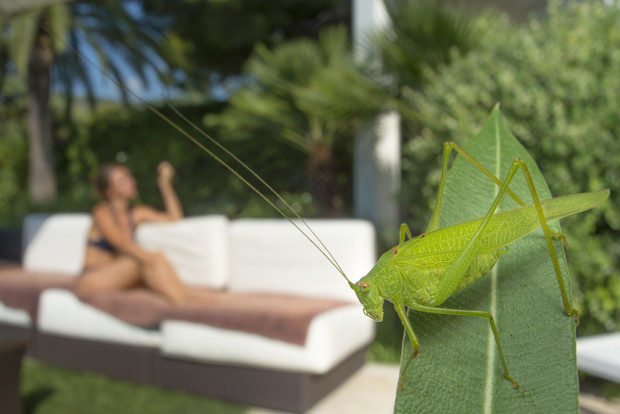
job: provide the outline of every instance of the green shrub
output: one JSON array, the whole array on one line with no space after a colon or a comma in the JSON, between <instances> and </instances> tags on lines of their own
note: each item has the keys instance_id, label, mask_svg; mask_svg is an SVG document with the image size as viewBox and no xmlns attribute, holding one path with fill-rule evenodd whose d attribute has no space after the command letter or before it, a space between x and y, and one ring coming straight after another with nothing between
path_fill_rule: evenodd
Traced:
<instances>
[{"instance_id":1,"label":"green shrub","mask_svg":"<svg viewBox=\"0 0 620 414\"><path fill-rule=\"evenodd\" d=\"M169 160L176 169L174 184L186 215L223 214L233 217L241 216L272 217L278 214L228 171L186 138L144 107L126 107L120 104L103 102L95 113L80 113L71 124L57 122L54 126L56 170L59 189L57 200L43 205L31 205L27 194L28 176L27 136L24 113L4 115L0 110L0 122L3 132L0 144L0 227L19 228L26 214L37 212L89 211L99 199L93 188L94 178L103 164L121 162L128 167L136 178L139 190L139 201L163 209L161 197L156 184L156 171L158 162ZM267 146L259 140L247 142L228 140L217 131L209 130L238 156L256 170L294 206L306 214L312 214L312 201L309 195L298 190L304 184L303 154L283 144L272 143ZM223 105L219 103L178 106L179 111L200 127L204 114L221 111ZM201 142L210 147L206 139L176 116L170 108L158 108L167 116L172 118Z\"/></svg>"},{"instance_id":2,"label":"green shrub","mask_svg":"<svg viewBox=\"0 0 620 414\"><path fill-rule=\"evenodd\" d=\"M581 314L580 335L620 329L620 270L616 265L620 256L620 213L614 206L619 205L620 155L620 75L620 7L591 2L569 3L566 7L551 6L548 18L541 22L533 21L526 27L512 26L505 17L479 23L488 26L486 39L481 46L434 77L430 86L407 97L413 108L419 112L418 127L403 145L403 202L416 229L423 229L433 206L441 161L442 142L451 140L461 144L478 130L493 106L499 101L509 127L537 161L553 194L557 195L611 188L611 200L603 207L563 222L570 246L567 253L574 283L575 303Z\"/></svg>"},{"instance_id":3,"label":"green shrub","mask_svg":"<svg viewBox=\"0 0 620 414\"><path fill-rule=\"evenodd\" d=\"M72 182L74 187L67 185L61 193L76 192L86 183L92 205L95 198L90 190L92 182L100 167L107 163L122 162L130 169L138 184L140 201L163 209L160 193L156 184L156 166L163 160L169 160L176 170L174 185L187 215L216 213L232 216L250 215L257 216L272 216L276 214L271 207L257 198L245 185L193 143L146 108L140 107L129 109L114 105L101 111L90 121L81 127L79 133L63 151L67 168L62 168L63 176ZM242 142L227 139L211 129L212 134L241 159L255 169L279 190L287 194L300 186L303 181L303 172L297 168L304 158L286 145L264 145L260 141ZM208 103L207 104L178 106L179 112L202 128L201 122L205 113L215 113L221 111L222 103ZM228 161L227 157L208 143L207 139L174 114L170 108L162 107L161 111L206 146ZM303 195L296 194L290 201L299 206L305 206L310 204ZM240 166L234 165L235 170L241 170Z\"/></svg>"},{"instance_id":4,"label":"green shrub","mask_svg":"<svg viewBox=\"0 0 620 414\"><path fill-rule=\"evenodd\" d=\"M22 121L25 116L25 108L22 101L16 101L0 106L0 149L0 227L18 228L21 224L21 217L15 213L22 206L23 190L27 184L28 156L28 149L26 137L26 123Z\"/></svg>"}]
</instances>

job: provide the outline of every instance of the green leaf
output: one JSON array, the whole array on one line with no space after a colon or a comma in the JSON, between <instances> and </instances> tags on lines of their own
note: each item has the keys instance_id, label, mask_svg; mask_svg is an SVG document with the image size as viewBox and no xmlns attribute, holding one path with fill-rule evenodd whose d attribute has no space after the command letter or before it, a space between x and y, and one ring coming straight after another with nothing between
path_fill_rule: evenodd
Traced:
<instances>
[{"instance_id":1,"label":"green leaf","mask_svg":"<svg viewBox=\"0 0 620 414\"><path fill-rule=\"evenodd\" d=\"M18 14L11 22L11 27L8 44L10 56L14 63L18 75L25 79L27 75L28 64L28 60L33 47L37 28L37 23L42 12L40 8Z\"/></svg>"},{"instance_id":2,"label":"green leaf","mask_svg":"<svg viewBox=\"0 0 620 414\"><path fill-rule=\"evenodd\" d=\"M63 4L50 6L46 10L49 17L49 24L51 33L53 33L52 38L55 53L60 53L65 51L67 47L67 32L71 26L71 17L67 5Z\"/></svg>"},{"instance_id":3,"label":"green leaf","mask_svg":"<svg viewBox=\"0 0 620 414\"><path fill-rule=\"evenodd\" d=\"M573 318L565 314L558 284L541 229L510 245L509 252L501 256L497 265L482 281L446 301L441 307L474 310L488 310L494 315L510 373L525 390L515 390L505 378L495 343L487 320L473 317L436 315L411 311L408 315L420 341L420 352L407 371L404 390L397 392L395 411L401 413L420 412L509 413L561 413L578 412L578 385L575 350L575 327ZM483 216L491 205L498 187L467 161L458 156L449 172L440 219L441 227ZM530 170L541 201L550 197L549 190L535 162L504 125L500 112L497 106L482 130L464 148L493 173L503 180L515 156L522 158ZM527 205L532 202L522 172L518 172L510 187ZM558 241L555 246L565 281L569 283L562 244ZM405 335L402 361L406 361L412 351L409 341ZM500 205L499 210L511 209L517 204L506 196ZM560 231L558 223L551 223L552 230Z\"/></svg>"}]
</instances>

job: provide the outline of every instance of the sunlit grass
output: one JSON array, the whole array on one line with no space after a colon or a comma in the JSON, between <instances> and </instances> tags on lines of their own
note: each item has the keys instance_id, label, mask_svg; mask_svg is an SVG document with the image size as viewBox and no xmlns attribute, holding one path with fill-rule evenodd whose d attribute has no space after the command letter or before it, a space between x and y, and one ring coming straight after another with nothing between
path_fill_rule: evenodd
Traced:
<instances>
[{"instance_id":1,"label":"sunlit grass","mask_svg":"<svg viewBox=\"0 0 620 414\"><path fill-rule=\"evenodd\" d=\"M179 391L173 391L116 380L95 374L71 371L58 368L25 358L22 368L22 398L25 414L63 414L82 413L97 414L120 413L153 414L214 413L233 414L247 412L246 406L206 398Z\"/></svg>"}]
</instances>

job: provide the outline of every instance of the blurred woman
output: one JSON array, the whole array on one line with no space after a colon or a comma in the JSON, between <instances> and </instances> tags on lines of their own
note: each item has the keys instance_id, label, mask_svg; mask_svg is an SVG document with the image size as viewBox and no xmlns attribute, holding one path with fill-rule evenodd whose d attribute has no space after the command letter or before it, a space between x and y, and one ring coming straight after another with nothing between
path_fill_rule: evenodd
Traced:
<instances>
[{"instance_id":1,"label":"blurred woman","mask_svg":"<svg viewBox=\"0 0 620 414\"><path fill-rule=\"evenodd\" d=\"M97 179L97 189L106 200L96 205L92 210L93 223L88 236L83 275L77 280L76 293L82 295L123 290L143 286L162 294L171 304L180 305L189 301L189 292L164 256L160 253L146 252L134 241L134 233L137 226L145 222L163 222L180 220L183 216L182 208L171 183L175 171L168 162L161 162L157 168L158 175L157 182L166 208L163 212L145 205L137 205L132 207L131 202L138 194L135 179L126 167L119 165L110 165L103 167Z\"/></svg>"}]
</instances>

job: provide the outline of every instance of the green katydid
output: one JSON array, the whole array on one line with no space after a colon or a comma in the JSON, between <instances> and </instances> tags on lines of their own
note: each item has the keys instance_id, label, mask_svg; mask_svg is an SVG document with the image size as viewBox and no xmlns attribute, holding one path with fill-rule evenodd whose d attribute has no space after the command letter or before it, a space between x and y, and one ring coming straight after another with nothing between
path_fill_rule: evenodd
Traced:
<instances>
[{"instance_id":1,"label":"green katydid","mask_svg":"<svg viewBox=\"0 0 620 414\"><path fill-rule=\"evenodd\" d=\"M355 284L348 282L364 307L364 313L376 321L382 321L384 298L392 302L411 342L413 351L401 373L399 388L403 388L404 376L409 366L418 353L419 343L408 317L405 308L431 313L480 317L488 320L495 339L506 379L517 389L519 385L509 372L494 319L490 312L442 308L438 307L451 295L465 289L485 276L495 265L500 255L506 253L505 246L542 227L556 272L565 311L568 316L577 314L572 307L561 274L557 257L551 242L553 236L546 222L576 214L594 207L608 198L609 190L563 196L540 202L528 169L521 159L515 158L504 182L500 181L468 154L464 149L453 143L445 143L442 172L436 206L425 234L413 238L406 224L401 226L399 244L381 256L374 268ZM498 194L484 217L448 227L439 228L439 217L449 157L453 148L499 185ZM523 171L534 201L533 205L526 205L507 188L519 169ZM500 201L506 193L514 198L522 207L500 213L495 213Z\"/></svg>"},{"instance_id":2,"label":"green katydid","mask_svg":"<svg viewBox=\"0 0 620 414\"><path fill-rule=\"evenodd\" d=\"M327 249L307 225L308 230L318 243L295 223L291 221L340 272L354 291L364 308L364 313L375 321L382 321L384 299L392 302L411 342L413 351L401 372L399 388L403 389L405 373L418 352L420 346L406 312L406 308L422 312L451 315L474 316L487 319L495 340L506 379L517 389L519 384L509 372L493 315L484 311L440 308L441 304L452 295L465 289L484 277L495 265L501 255L507 252L507 245L542 227L559 286L566 316L576 316L576 311L572 307L551 240L560 236L550 231L547 222L570 216L597 206L608 198L609 190L571 195L540 201L528 168L521 159L515 158L509 171L503 182L492 174L461 147L453 143L445 143L444 148L442 171L436 205L426 232L414 239L406 225L401 225L399 244L382 255L372 270L356 283L350 281ZM484 217L440 229L439 220L451 149L456 151L497 185L499 191ZM533 203L528 206L510 190L509 185L519 170L523 172ZM226 163L178 127L173 125L246 183L284 217L290 218L263 194ZM305 224L299 215L270 187L253 171L209 136L194 126L200 132L244 167L273 193ZM496 214L499 203L506 194L522 207Z\"/></svg>"}]
</instances>

